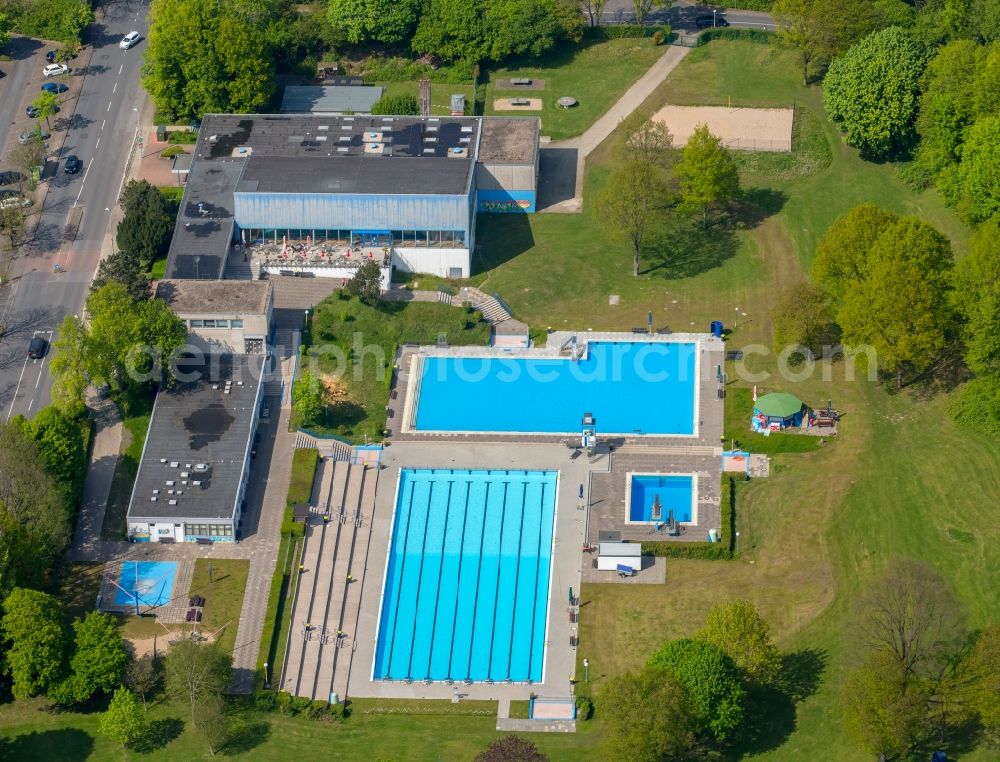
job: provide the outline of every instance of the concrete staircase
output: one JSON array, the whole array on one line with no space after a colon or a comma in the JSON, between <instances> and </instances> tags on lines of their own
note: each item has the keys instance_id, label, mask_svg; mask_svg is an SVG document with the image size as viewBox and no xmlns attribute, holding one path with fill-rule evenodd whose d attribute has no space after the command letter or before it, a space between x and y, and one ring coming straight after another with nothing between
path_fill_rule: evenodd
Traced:
<instances>
[{"instance_id":1,"label":"concrete staircase","mask_svg":"<svg viewBox=\"0 0 1000 762\"><path fill-rule=\"evenodd\" d=\"M280 688L316 700L327 700L333 690L342 700L346 693L360 605L360 597L370 536L375 490L378 471L344 461L324 460L321 465L319 499L307 526L302 570L293 608L288 651Z\"/></svg>"},{"instance_id":2,"label":"concrete staircase","mask_svg":"<svg viewBox=\"0 0 1000 762\"><path fill-rule=\"evenodd\" d=\"M480 311L488 322L493 325L512 319L512 315L502 303L494 297L486 294L477 288L471 287L463 287L457 297L461 303L469 302Z\"/></svg>"},{"instance_id":3,"label":"concrete staircase","mask_svg":"<svg viewBox=\"0 0 1000 762\"><path fill-rule=\"evenodd\" d=\"M250 280L255 278L254 270L249 261L244 261L242 254L239 250L233 249L227 258L225 264L223 278L227 280Z\"/></svg>"}]
</instances>

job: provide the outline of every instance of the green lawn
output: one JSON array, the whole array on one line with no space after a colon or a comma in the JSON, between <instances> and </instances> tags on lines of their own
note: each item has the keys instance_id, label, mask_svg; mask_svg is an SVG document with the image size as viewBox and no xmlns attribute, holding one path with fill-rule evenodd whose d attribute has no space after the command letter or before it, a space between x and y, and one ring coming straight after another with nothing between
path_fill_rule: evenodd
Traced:
<instances>
[{"instance_id":1,"label":"green lawn","mask_svg":"<svg viewBox=\"0 0 1000 762\"><path fill-rule=\"evenodd\" d=\"M311 345L308 356L303 357L303 367L313 366L328 385L331 401L318 421L310 422L310 430L338 435L360 443L365 437L381 439L381 432L387 425L385 410L388 400L388 374L397 346L404 343L434 344L442 334L451 345L487 344L490 328L484 321L476 322L463 309L436 303L417 303L385 302L376 307L367 306L355 298L342 299L334 295L316 307L311 322ZM388 421L388 428L399 426L397 418Z\"/></svg>"},{"instance_id":2,"label":"green lawn","mask_svg":"<svg viewBox=\"0 0 1000 762\"><path fill-rule=\"evenodd\" d=\"M102 540L120 540L126 538L126 518L132 491L152 413L153 398L132 405L123 419L123 435L122 448L116 465L101 531Z\"/></svg>"},{"instance_id":3,"label":"green lawn","mask_svg":"<svg viewBox=\"0 0 1000 762\"><path fill-rule=\"evenodd\" d=\"M649 39L628 38L603 41L588 40L581 44L564 43L543 58L510 65L490 71L485 97L485 115L540 116L542 121L542 134L557 140L580 135L613 105L626 89L638 79L667 50L666 46L654 46ZM512 95L543 99L543 111L494 111L494 98ZM500 90L496 84L499 78L528 78L545 81L544 90ZM560 109L555 101L563 95L578 99L578 105L570 109Z\"/></svg>"},{"instance_id":4,"label":"green lawn","mask_svg":"<svg viewBox=\"0 0 1000 762\"><path fill-rule=\"evenodd\" d=\"M475 99L475 86L471 84L455 84L431 82L431 109L433 115L449 115L451 111L451 95L456 94L461 94L465 96L466 108L466 114L473 114ZM409 81L405 82L372 82L385 88L383 96L412 95L419 100L419 81Z\"/></svg>"},{"instance_id":5,"label":"green lawn","mask_svg":"<svg viewBox=\"0 0 1000 762\"><path fill-rule=\"evenodd\" d=\"M196 559L189 595L200 595L206 599L202 621L199 625L199 631L206 634L217 633L217 641L224 650L231 653L234 647L238 622L243 602L249 568L249 561L244 559L202 559Z\"/></svg>"}]
</instances>

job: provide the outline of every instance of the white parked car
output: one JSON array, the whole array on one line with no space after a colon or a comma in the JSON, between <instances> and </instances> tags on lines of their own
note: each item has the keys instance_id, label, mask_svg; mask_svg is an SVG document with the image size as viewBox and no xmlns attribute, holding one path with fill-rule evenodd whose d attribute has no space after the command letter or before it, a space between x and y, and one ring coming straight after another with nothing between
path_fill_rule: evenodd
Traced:
<instances>
[{"instance_id":1,"label":"white parked car","mask_svg":"<svg viewBox=\"0 0 1000 762\"><path fill-rule=\"evenodd\" d=\"M119 43L121 49L126 50L137 44L140 39L140 33L137 31L131 31Z\"/></svg>"},{"instance_id":2,"label":"white parked car","mask_svg":"<svg viewBox=\"0 0 1000 762\"><path fill-rule=\"evenodd\" d=\"M51 63L44 67L43 72L46 77L58 76L69 72L69 67L63 63Z\"/></svg>"}]
</instances>

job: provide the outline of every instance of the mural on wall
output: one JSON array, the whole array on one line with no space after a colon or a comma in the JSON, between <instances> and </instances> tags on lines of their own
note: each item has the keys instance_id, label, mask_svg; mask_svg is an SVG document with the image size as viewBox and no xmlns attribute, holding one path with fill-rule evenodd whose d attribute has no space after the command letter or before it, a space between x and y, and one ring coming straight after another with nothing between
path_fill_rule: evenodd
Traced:
<instances>
[{"instance_id":1,"label":"mural on wall","mask_svg":"<svg viewBox=\"0 0 1000 762\"><path fill-rule=\"evenodd\" d=\"M479 212L501 214L535 212L535 193L528 191L480 190L477 194L477 208Z\"/></svg>"}]
</instances>

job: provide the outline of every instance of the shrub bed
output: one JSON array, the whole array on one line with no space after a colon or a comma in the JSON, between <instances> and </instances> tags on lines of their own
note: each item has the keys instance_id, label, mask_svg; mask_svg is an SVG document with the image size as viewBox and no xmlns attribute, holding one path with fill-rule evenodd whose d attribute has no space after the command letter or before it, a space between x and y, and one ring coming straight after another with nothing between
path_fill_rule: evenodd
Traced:
<instances>
[{"instance_id":1,"label":"shrub bed","mask_svg":"<svg viewBox=\"0 0 1000 762\"><path fill-rule=\"evenodd\" d=\"M720 487L720 529L722 534L721 541L716 543L702 542L642 542L642 554L656 557L701 560L727 560L733 558L735 545L736 511L736 478L729 474L723 474Z\"/></svg>"},{"instance_id":2,"label":"shrub bed","mask_svg":"<svg viewBox=\"0 0 1000 762\"><path fill-rule=\"evenodd\" d=\"M698 38L698 46L703 45L713 40L738 40L754 42L769 43L772 38L772 32L761 29L714 28L705 30Z\"/></svg>"}]
</instances>

